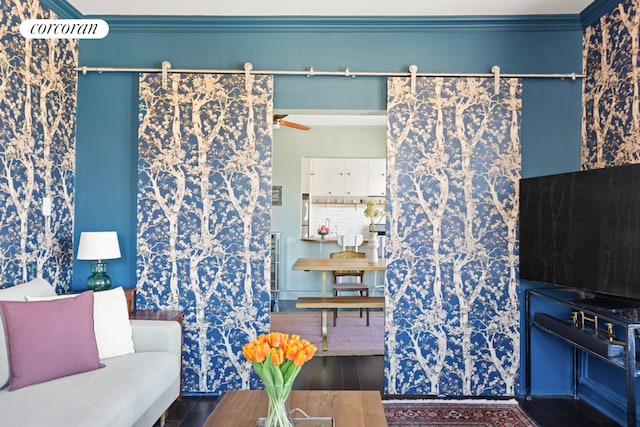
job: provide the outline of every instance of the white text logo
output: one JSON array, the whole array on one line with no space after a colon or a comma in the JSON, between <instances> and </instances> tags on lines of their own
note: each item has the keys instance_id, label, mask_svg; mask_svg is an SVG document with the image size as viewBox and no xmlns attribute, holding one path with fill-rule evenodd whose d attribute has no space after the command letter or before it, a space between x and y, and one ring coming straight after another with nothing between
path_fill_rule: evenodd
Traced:
<instances>
[{"instance_id":1,"label":"white text logo","mask_svg":"<svg viewBox=\"0 0 640 427\"><path fill-rule=\"evenodd\" d=\"M20 32L23 37L33 39L44 39L48 38L65 39L102 39L109 33L109 27L106 21L99 19L37 19L33 20L29 19L22 22L20 26Z\"/></svg>"}]
</instances>

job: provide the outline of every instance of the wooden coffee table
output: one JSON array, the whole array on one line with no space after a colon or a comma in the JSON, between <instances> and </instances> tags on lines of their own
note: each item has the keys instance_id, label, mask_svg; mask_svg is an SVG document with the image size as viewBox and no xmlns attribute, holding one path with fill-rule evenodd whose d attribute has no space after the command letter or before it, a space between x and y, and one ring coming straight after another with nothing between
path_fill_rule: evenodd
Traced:
<instances>
[{"instance_id":1,"label":"wooden coffee table","mask_svg":"<svg viewBox=\"0 0 640 427\"><path fill-rule=\"evenodd\" d=\"M311 417L333 417L335 421L335 427L386 427L387 424L379 391L321 391L293 390L290 396L289 405L290 409L300 408ZM265 391L245 390L227 391L202 427L255 427L258 419L266 416L268 408L268 398ZM295 411L293 417L304 417L300 412Z\"/></svg>"}]
</instances>

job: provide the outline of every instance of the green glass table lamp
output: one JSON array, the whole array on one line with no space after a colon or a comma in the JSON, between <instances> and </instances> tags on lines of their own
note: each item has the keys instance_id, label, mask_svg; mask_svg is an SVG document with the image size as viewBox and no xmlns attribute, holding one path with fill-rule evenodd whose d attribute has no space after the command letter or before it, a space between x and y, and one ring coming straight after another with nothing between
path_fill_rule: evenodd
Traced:
<instances>
[{"instance_id":1,"label":"green glass table lamp","mask_svg":"<svg viewBox=\"0 0 640 427\"><path fill-rule=\"evenodd\" d=\"M92 260L91 269L92 274L87 278L87 289L95 291L105 290L111 288L111 280L106 273L107 265L102 260L120 258L121 256L117 234L115 231L105 231L101 232L81 232L77 255L77 260Z\"/></svg>"}]
</instances>

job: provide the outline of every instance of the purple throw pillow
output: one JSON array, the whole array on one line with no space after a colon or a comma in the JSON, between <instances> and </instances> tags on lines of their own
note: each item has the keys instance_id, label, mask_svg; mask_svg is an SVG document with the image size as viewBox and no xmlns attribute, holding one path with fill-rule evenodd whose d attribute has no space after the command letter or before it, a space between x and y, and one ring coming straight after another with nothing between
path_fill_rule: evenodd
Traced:
<instances>
[{"instance_id":1,"label":"purple throw pillow","mask_svg":"<svg viewBox=\"0 0 640 427\"><path fill-rule=\"evenodd\" d=\"M12 379L8 390L12 391L30 385L73 374L96 369L103 366L99 360L94 330L93 313L93 296L91 292L84 292L76 297L49 301L34 301L28 302L0 301L0 310L4 320Z\"/></svg>"}]
</instances>

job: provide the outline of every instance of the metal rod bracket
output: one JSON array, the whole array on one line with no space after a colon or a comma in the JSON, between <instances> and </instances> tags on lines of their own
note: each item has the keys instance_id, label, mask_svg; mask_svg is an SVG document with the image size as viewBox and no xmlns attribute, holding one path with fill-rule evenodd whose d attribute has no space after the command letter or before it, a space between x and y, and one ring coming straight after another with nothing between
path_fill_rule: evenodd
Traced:
<instances>
[{"instance_id":1,"label":"metal rod bracket","mask_svg":"<svg viewBox=\"0 0 640 427\"><path fill-rule=\"evenodd\" d=\"M411 92L414 96L415 95L416 91L416 77L418 69L418 65L413 64L409 66L409 71L411 75L410 77L411 79Z\"/></svg>"},{"instance_id":2,"label":"metal rod bracket","mask_svg":"<svg viewBox=\"0 0 640 427\"><path fill-rule=\"evenodd\" d=\"M248 62L244 64L245 84L245 90L250 93L252 84L251 73L253 66L250 62Z\"/></svg>"},{"instance_id":3,"label":"metal rod bracket","mask_svg":"<svg viewBox=\"0 0 640 427\"><path fill-rule=\"evenodd\" d=\"M498 65L494 65L491 69L491 71L494 75L494 94L497 95L500 93L500 77L501 79L500 72L500 68Z\"/></svg>"},{"instance_id":4,"label":"metal rod bracket","mask_svg":"<svg viewBox=\"0 0 640 427\"><path fill-rule=\"evenodd\" d=\"M162 89L165 90L167 89L168 81L168 71L171 67L171 63L168 61L163 61L162 64L162 78L161 76L162 82Z\"/></svg>"}]
</instances>

